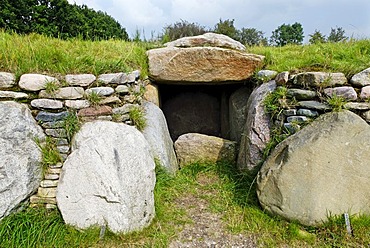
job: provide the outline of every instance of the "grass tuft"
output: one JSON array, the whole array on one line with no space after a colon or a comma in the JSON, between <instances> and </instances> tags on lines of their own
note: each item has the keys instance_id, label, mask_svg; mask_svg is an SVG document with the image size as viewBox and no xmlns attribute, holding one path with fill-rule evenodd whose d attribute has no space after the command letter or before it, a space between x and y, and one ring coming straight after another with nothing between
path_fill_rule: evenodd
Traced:
<instances>
[{"instance_id":1,"label":"grass tuft","mask_svg":"<svg viewBox=\"0 0 370 248\"><path fill-rule=\"evenodd\" d=\"M130 109L129 113L129 117L130 119L139 131L142 131L146 126L146 121L144 111L139 107L134 107Z\"/></svg>"}]
</instances>

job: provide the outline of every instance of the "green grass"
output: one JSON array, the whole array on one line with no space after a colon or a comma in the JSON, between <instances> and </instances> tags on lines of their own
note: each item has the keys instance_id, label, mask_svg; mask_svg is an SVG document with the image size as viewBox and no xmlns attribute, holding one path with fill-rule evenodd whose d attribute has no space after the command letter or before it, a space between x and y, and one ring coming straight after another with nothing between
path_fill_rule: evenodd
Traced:
<instances>
[{"instance_id":1,"label":"green grass","mask_svg":"<svg viewBox=\"0 0 370 248\"><path fill-rule=\"evenodd\" d=\"M56 141L49 137L46 137L45 142L41 143L40 141L36 140L36 142L39 146L41 150L42 156L43 172L45 172L45 171L49 165L56 165L57 163L62 162L62 159L60 154L56 146Z\"/></svg>"},{"instance_id":2,"label":"green grass","mask_svg":"<svg viewBox=\"0 0 370 248\"><path fill-rule=\"evenodd\" d=\"M248 52L253 53L260 54L265 56L265 69L275 70L279 72L286 71L294 72L313 71L342 72L349 78L354 74L367 68L370 67L370 39L357 41L353 40L348 42L332 43L326 43L311 45L305 45L301 46L295 45L289 45L282 47L262 47L257 46L248 48Z\"/></svg>"},{"instance_id":3,"label":"green grass","mask_svg":"<svg viewBox=\"0 0 370 248\"><path fill-rule=\"evenodd\" d=\"M146 126L146 121L143 109L140 107L134 107L129 110L129 118L133 123L136 128L140 131L142 131Z\"/></svg>"},{"instance_id":4,"label":"green grass","mask_svg":"<svg viewBox=\"0 0 370 248\"><path fill-rule=\"evenodd\" d=\"M81 126L81 124L79 120L76 112L71 112L71 110L63 121L63 123L62 127L66 130L67 138L67 139L69 142L70 143L75 133L76 134L78 132Z\"/></svg>"},{"instance_id":5,"label":"green grass","mask_svg":"<svg viewBox=\"0 0 370 248\"><path fill-rule=\"evenodd\" d=\"M58 39L50 38L36 34L24 35L10 34L0 30L0 71L5 71L15 73L18 79L23 73L44 73L53 76L80 73L90 73L97 75L105 73L122 72L129 72L137 69L141 70L142 76L146 76L148 69L147 60L145 52L152 45L148 43L140 43L126 42L118 40L98 41L84 41L76 39L66 41Z\"/></svg>"},{"instance_id":6,"label":"green grass","mask_svg":"<svg viewBox=\"0 0 370 248\"><path fill-rule=\"evenodd\" d=\"M91 105L97 107L95 106L99 106L102 100L102 96L100 96L97 92L93 91L92 92L86 95L87 100L89 101Z\"/></svg>"},{"instance_id":7,"label":"green grass","mask_svg":"<svg viewBox=\"0 0 370 248\"><path fill-rule=\"evenodd\" d=\"M209 210L222 215L228 231L235 234L251 235L257 238L259 247L364 247L370 243L370 217L365 216L357 217L352 216L351 220L354 236L347 235L342 217L331 216L328 222L321 227L306 227L294 222L289 222L270 215L261 210L256 196L254 175L240 174L232 164L193 164L185 167L175 176L168 175L161 169L157 169L157 183L155 187L155 198L156 216L152 224L140 232L136 232L126 235L116 235L107 231L103 239L99 241L99 229L94 228L83 231L78 231L64 224L61 216L57 211L47 212L42 209L26 209L18 213L9 216L0 221L0 247L167 247L181 230L181 225L192 223L184 210L175 205L176 199L194 194L209 202ZM207 177L210 182L206 184L199 181L200 177ZM204 192L213 192L205 195Z\"/></svg>"}]
</instances>

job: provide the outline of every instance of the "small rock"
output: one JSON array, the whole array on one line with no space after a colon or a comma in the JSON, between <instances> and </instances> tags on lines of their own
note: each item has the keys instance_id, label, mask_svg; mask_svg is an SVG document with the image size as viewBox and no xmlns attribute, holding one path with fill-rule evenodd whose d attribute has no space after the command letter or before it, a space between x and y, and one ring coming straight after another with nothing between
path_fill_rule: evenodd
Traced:
<instances>
[{"instance_id":1,"label":"small rock","mask_svg":"<svg viewBox=\"0 0 370 248\"><path fill-rule=\"evenodd\" d=\"M128 74L127 78L127 82L130 83L134 83L140 76L140 71L136 70L137 71L134 71L129 74Z\"/></svg>"},{"instance_id":2,"label":"small rock","mask_svg":"<svg viewBox=\"0 0 370 248\"><path fill-rule=\"evenodd\" d=\"M84 87L88 86L93 83L96 79L96 77L92 74L83 74L73 75L69 74L65 76L65 78L66 82L71 86L79 86Z\"/></svg>"},{"instance_id":3,"label":"small rock","mask_svg":"<svg viewBox=\"0 0 370 248\"><path fill-rule=\"evenodd\" d=\"M275 78L278 73L276 71L268 70L260 70L259 72L258 70L257 77L258 79L264 81L262 82L266 82L271 80Z\"/></svg>"},{"instance_id":4,"label":"small rock","mask_svg":"<svg viewBox=\"0 0 370 248\"><path fill-rule=\"evenodd\" d=\"M19 87L22 89L29 91L38 91L44 89L45 89L46 86L48 82L54 82L57 84L59 84L59 82L56 78L44 75L38 74L23 74L20 78L19 83Z\"/></svg>"},{"instance_id":5,"label":"small rock","mask_svg":"<svg viewBox=\"0 0 370 248\"><path fill-rule=\"evenodd\" d=\"M315 91L299 89L288 89L287 92L287 96L291 98L295 98L297 100L310 100L314 99L317 95L317 93Z\"/></svg>"},{"instance_id":6,"label":"small rock","mask_svg":"<svg viewBox=\"0 0 370 248\"><path fill-rule=\"evenodd\" d=\"M286 130L291 134L293 134L300 130L301 129L300 125L291 123L284 123L284 125L283 125Z\"/></svg>"},{"instance_id":7,"label":"small rock","mask_svg":"<svg viewBox=\"0 0 370 248\"><path fill-rule=\"evenodd\" d=\"M60 153L66 154L68 153L70 149L69 145L59 145L58 144L57 149L59 152Z\"/></svg>"},{"instance_id":8,"label":"small rock","mask_svg":"<svg viewBox=\"0 0 370 248\"><path fill-rule=\"evenodd\" d=\"M0 72L0 89L12 88L16 84L15 81L15 75L11 73L4 72Z\"/></svg>"},{"instance_id":9,"label":"small rock","mask_svg":"<svg viewBox=\"0 0 370 248\"><path fill-rule=\"evenodd\" d=\"M370 111L365 111L367 112L362 113L362 117L366 120L364 121L370 122Z\"/></svg>"},{"instance_id":10,"label":"small rock","mask_svg":"<svg viewBox=\"0 0 370 248\"><path fill-rule=\"evenodd\" d=\"M54 198L48 198L42 197L35 195L34 195L30 197L30 203L35 204L56 204L56 199Z\"/></svg>"},{"instance_id":11,"label":"small rock","mask_svg":"<svg viewBox=\"0 0 370 248\"><path fill-rule=\"evenodd\" d=\"M91 107L82 109L78 111L78 116L93 116L108 115L112 114L112 108L104 105L104 106Z\"/></svg>"},{"instance_id":12,"label":"small rock","mask_svg":"<svg viewBox=\"0 0 370 248\"><path fill-rule=\"evenodd\" d=\"M62 170L62 168L50 168L50 166L47 170L47 173L50 174L60 174Z\"/></svg>"},{"instance_id":13,"label":"small rock","mask_svg":"<svg viewBox=\"0 0 370 248\"><path fill-rule=\"evenodd\" d=\"M28 94L21 92L5 91L0 91L0 99L3 98L19 99L23 99L28 98Z\"/></svg>"},{"instance_id":14,"label":"small rock","mask_svg":"<svg viewBox=\"0 0 370 248\"><path fill-rule=\"evenodd\" d=\"M108 115L106 116L97 116L96 120L97 118L97 120L106 121L112 121L113 117L112 119L112 116Z\"/></svg>"},{"instance_id":15,"label":"small rock","mask_svg":"<svg viewBox=\"0 0 370 248\"><path fill-rule=\"evenodd\" d=\"M112 111L113 114L125 114L129 113L132 108L136 108L140 106L136 104L126 104L120 107L114 108Z\"/></svg>"},{"instance_id":16,"label":"small rock","mask_svg":"<svg viewBox=\"0 0 370 248\"><path fill-rule=\"evenodd\" d=\"M44 179L47 180L58 180L59 178L59 174L51 174L47 173L46 175L45 173Z\"/></svg>"},{"instance_id":17,"label":"small rock","mask_svg":"<svg viewBox=\"0 0 370 248\"><path fill-rule=\"evenodd\" d=\"M56 139L52 139L54 140L56 145L59 146L65 145L69 145L69 143L67 139L55 138Z\"/></svg>"},{"instance_id":18,"label":"small rock","mask_svg":"<svg viewBox=\"0 0 370 248\"><path fill-rule=\"evenodd\" d=\"M45 133L46 135L58 138L65 138L67 137L67 133L65 129L45 129Z\"/></svg>"},{"instance_id":19,"label":"small rock","mask_svg":"<svg viewBox=\"0 0 370 248\"><path fill-rule=\"evenodd\" d=\"M335 95L339 97L341 97L347 100L356 100L357 98L357 94L353 87L343 86L342 87L328 88L324 89L324 92L327 96L332 97Z\"/></svg>"},{"instance_id":20,"label":"small rock","mask_svg":"<svg viewBox=\"0 0 370 248\"><path fill-rule=\"evenodd\" d=\"M369 110L370 108L370 103L366 102L348 102L350 103L346 103L344 106L345 109L354 110Z\"/></svg>"},{"instance_id":21,"label":"small rock","mask_svg":"<svg viewBox=\"0 0 370 248\"><path fill-rule=\"evenodd\" d=\"M298 101L298 106L303 107L301 108L306 108L321 111L326 111L331 110L331 108L328 104L324 103L322 103L315 101L300 101L299 103Z\"/></svg>"},{"instance_id":22,"label":"small rock","mask_svg":"<svg viewBox=\"0 0 370 248\"><path fill-rule=\"evenodd\" d=\"M288 110L284 110L283 113L285 116L293 116L297 115L297 110L295 109L286 109Z\"/></svg>"},{"instance_id":23,"label":"small rock","mask_svg":"<svg viewBox=\"0 0 370 248\"><path fill-rule=\"evenodd\" d=\"M81 87L64 87L55 91L55 93L51 94L48 93L44 90L40 91L39 96L41 98L47 98L66 99L72 100L76 99L80 99L83 98L84 94L84 89Z\"/></svg>"},{"instance_id":24,"label":"small rock","mask_svg":"<svg viewBox=\"0 0 370 248\"><path fill-rule=\"evenodd\" d=\"M58 181L56 180L42 180L40 184L41 187L46 188L52 188L57 187L58 183Z\"/></svg>"},{"instance_id":25,"label":"small rock","mask_svg":"<svg viewBox=\"0 0 370 248\"><path fill-rule=\"evenodd\" d=\"M287 116L287 121L290 123L304 123L310 120L310 119L305 116L289 116L288 118Z\"/></svg>"},{"instance_id":26,"label":"small rock","mask_svg":"<svg viewBox=\"0 0 370 248\"><path fill-rule=\"evenodd\" d=\"M366 86L361 89L360 98L362 99L366 99L370 98L370 86Z\"/></svg>"},{"instance_id":27,"label":"small rock","mask_svg":"<svg viewBox=\"0 0 370 248\"><path fill-rule=\"evenodd\" d=\"M112 73L99 75L97 81L100 82L104 84L120 84L121 81L125 74L121 72L122 73Z\"/></svg>"},{"instance_id":28,"label":"small rock","mask_svg":"<svg viewBox=\"0 0 370 248\"><path fill-rule=\"evenodd\" d=\"M317 111L308 109L300 109L297 111L297 115L305 116L310 117L315 117L319 116L319 113Z\"/></svg>"},{"instance_id":29,"label":"small rock","mask_svg":"<svg viewBox=\"0 0 370 248\"><path fill-rule=\"evenodd\" d=\"M93 92L94 92L100 96L108 96L114 93L114 89L111 87L92 87L94 88L90 88L85 91L86 94L89 95Z\"/></svg>"},{"instance_id":30,"label":"small rock","mask_svg":"<svg viewBox=\"0 0 370 248\"><path fill-rule=\"evenodd\" d=\"M35 108L44 109L61 109L63 108L63 104L62 102L58 100L44 99L35 99L31 101L31 106Z\"/></svg>"},{"instance_id":31,"label":"small rock","mask_svg":"<svg viewBox=\"0 0 370 248\"><path fill-rule=\"evenodd\" d=\"M114 96L110 96L106 98L105 98L100 101L100 104L104 105L109 104L118 104L123 102L118 98L120 97Z\"/></svg>"},{"instance_id":32,"label":"small rock","mask_svg":"<svg viewBox=\"0 0 370 248\"><path fill-rule=\"evenodd\" d=\"M365 86L370 85L370 68L368 68L356 74L351 78L350 82L353 86L357 86L361 87Z\"/></svg>"},{"instance_id":33,"label":"small rock","mask_svg":"<svg viewBox=\"0 0 370 248\"><path fill-rule=\"evenodd\" d=\"M137 99L135 96L130 94L131 95L125 95L123 99L125 102L133 104Z\"/></svg>"},{"instance_id":34,"label":"small rock","mask_svg":"<svg viewBox=\"0 0 370 248\"><path fill-rule=\"evenodd\" d=\"M325 87L323 88L330 87L344 85L348 81L343 73L337 73L315 72L304 72L306 73L302 73L298 74L294 77L293 84L304 86Z\"/></svg>"},{"instance_id":35,"label":"small rock","mask_svg":"<svg viewBox=\"0 0 370 248\"><path fill-rule=\"evenodd\" d=\"M44 128L51 129L57 128L61 128L64 127L64 123L65 125L64 121L53 121L51 122L44 122L40 125Z\"/></svg>"},{"instance_id":36,"label":"small rock","mask_svg":"<svg viewBox=\"0 0 370 248\"><path fill-rule=\"evenodd\" d=\"M90 107L90 102L87 100L65 100L65 106L71 108L76 109L80 109Z\"/></svg>"},{"instance_id":37,"label":"small rock","mask_svg":"<svg viewBox=\"0 0 370 248\"><path fill-rule=\"evenodd\" d=\"M282 72L277 75L276 74L275 80L277 85L279 86L286 85L287 81L288 83L289 77L289 72L287 71L283 71L285 72Z\"/></svg>"},{"instance_id":38,"label":"small rock","mask_svg":"<svg viewBox=\"0 0 370 248\"><path fill-rule=\"evenodd\" d=\"M47 210L53 210L57 209L57 205L55 204L46 204L45 207Z\"/></svg>"},{"instance_id":39,"label":"small rock","mask_svg":"<svg viewBox=\"0 0 370 248\"><path fill-rule=\"evenodd\" d=\"M69 113L66 111L58 113L52 113L48 112L40 111L37 115L35 119L38 121L47 122L54 122L63 120L67 117Z\"/></svg>"},{"instance_id":40,"label":"small rock","mask_svg":"<svg viewBox=\"0 0 370 248\"><path fill-rule=\"evenodd\" d=\"M115 90L116 92L121 94L125 94L129 93L129 87L125 85L120 85L118 86L117 86Z\"/></svg>"},{"instance_id":41,"label":"small rock","mask_svg":"<svg viewBox=\"0 0 370 248\"><path fill-rule=\"evenodd\" d=\"M159 106L159 95L158 86L157 86L153 84L149 84L145 86L144 100L151 102L158 106Z\"/></svg>"},{"instance_id":42,"label":"small rock","mask_svg":"<svg viewBox=\"0 0 370 248\"><path fill-rule=\"evenodd\" d=\"M39 187L37 193L39 197L51 198L55 198L56 196L56 192L57 188L45 188Z\"/></svg>"}]
</instances>

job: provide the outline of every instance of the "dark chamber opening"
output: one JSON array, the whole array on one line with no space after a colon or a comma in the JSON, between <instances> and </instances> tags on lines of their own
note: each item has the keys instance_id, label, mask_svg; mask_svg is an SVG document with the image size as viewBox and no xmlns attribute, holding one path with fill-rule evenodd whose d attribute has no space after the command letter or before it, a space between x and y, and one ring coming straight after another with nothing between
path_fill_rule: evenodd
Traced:
<instances>
[{"instance_id":1,"label":"dark chamber opening","mask_svg":"<svg viewBox=\"0 0 370 248\"><path fill-rule=\"evenodd\" d=\"M229 97L235 90L243 86L243 84L237 84L211 85L173 85L159 84L159 90L160 100L162 109L166 118L172 140L175 141L180 135L193 132L198 133L225 138L229 138Z\"/></svg>"}]
</instances>

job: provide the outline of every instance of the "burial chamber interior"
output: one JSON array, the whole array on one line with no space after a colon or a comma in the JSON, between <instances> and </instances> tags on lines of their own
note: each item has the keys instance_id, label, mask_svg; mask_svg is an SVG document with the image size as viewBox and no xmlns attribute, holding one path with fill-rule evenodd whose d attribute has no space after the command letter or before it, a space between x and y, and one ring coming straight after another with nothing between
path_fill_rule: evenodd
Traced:
<instances>
[{"instance_id":1,"label":"burial chamber interior","mask_svg":"<svg viewBox=\"0 0 370 248\"><path fill-rule=\"evenodd\" d=\"M198 133L230 139L229 108L229 101L231 94L245 85L242 83L236 83L234 84L208 85L180 85L158 84L160 103L161 108L166 118L172 140L176 141L179 136L186 133Z\"/></svg>"}]
</instances>

